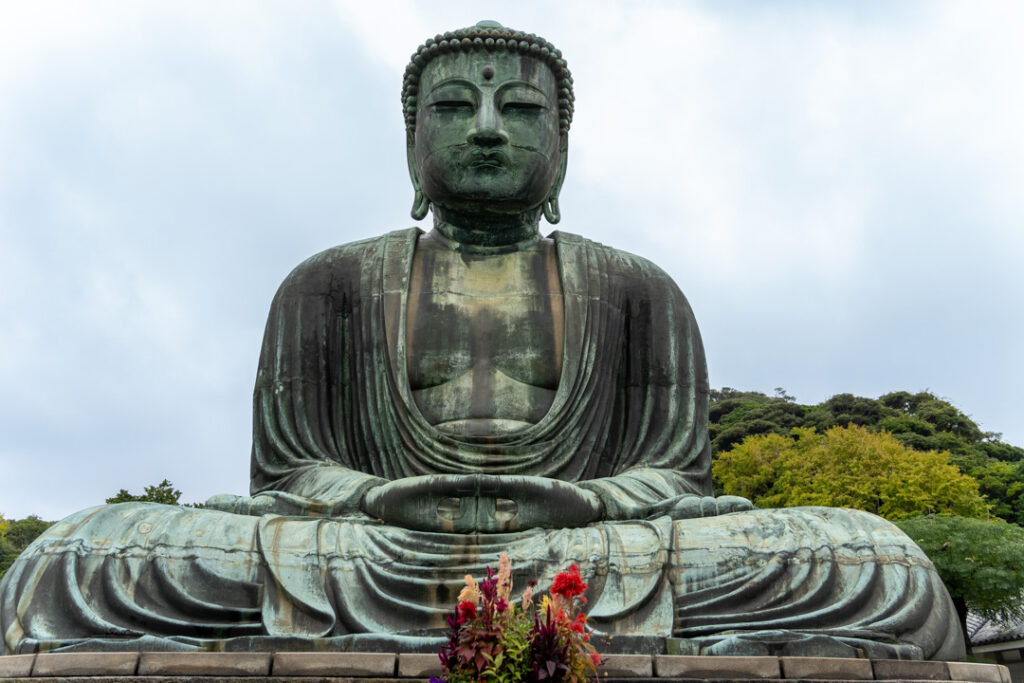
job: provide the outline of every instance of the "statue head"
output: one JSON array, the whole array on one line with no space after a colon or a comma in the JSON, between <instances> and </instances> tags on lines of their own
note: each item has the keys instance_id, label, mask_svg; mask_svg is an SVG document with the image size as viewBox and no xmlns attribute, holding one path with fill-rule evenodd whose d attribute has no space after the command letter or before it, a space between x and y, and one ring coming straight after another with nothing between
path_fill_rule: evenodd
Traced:
<instances>
[{"instance_id":1,"label":"statue head","mask_svg":"<svg viewBox=\"0 0 1024 683\"><path fill-rule=\"evenodd\" d=\"M476 216L528 216L535 222L541 211L551 224L559 221L558 197L567 163L567 135L573 112L572 77L559 51L541 37L509 29L487 20L471 27L435 36L419 47L406 70L402 98L405 113L409 169L416 196L412 214L417 220L424 218L431 204L437 209Z\"/></svg>"}]
</instances>

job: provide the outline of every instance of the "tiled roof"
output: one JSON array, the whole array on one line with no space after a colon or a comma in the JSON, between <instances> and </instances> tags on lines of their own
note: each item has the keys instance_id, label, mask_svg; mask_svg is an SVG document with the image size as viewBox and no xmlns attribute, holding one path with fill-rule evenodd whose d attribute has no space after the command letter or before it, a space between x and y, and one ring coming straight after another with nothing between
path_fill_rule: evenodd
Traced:
<instances>
[{"instance_id":1,"label":"tiled roof","mask_svg":"<svg viewBox=\"0 0 1024 683\"><path fill-rule=\"evenodd\" d=\"M985 619L970 612L967 618L967 632L968 639L973 646L1024 639L1024 620L1001 621Z\"/></svg>"}]
</instances>

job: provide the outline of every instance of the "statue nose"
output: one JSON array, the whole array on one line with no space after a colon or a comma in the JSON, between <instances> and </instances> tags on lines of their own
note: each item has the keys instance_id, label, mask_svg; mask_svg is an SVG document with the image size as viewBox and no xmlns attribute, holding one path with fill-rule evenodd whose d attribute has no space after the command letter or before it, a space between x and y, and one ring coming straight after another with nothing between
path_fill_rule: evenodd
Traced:
<instances>
[{"instance_id":1,"label":"statue nose","mask_svg":"<svg viewBox=\"0 0 1024 683\"><path fill-rule=\"evenodd\" d=\"M475 128L470 131L468 138L469 142L480 146L489 147L503 145L509 143L509 138L506 132L499 128L491 128L487 129Z\"/></svg>"},{"instance_id":2,"label":"statue nose","mask_svg":"<svg viewBox=\"0 0 1024 683\"><path fill-rule=\"evenodd\" d=\"M503 145L509 143L509 137L503 126L501 116L497 108L492 105L486 103L478 109L474 127L468 132L467 138L470 143L487 147Z\"/></svg>"}]
</instances>

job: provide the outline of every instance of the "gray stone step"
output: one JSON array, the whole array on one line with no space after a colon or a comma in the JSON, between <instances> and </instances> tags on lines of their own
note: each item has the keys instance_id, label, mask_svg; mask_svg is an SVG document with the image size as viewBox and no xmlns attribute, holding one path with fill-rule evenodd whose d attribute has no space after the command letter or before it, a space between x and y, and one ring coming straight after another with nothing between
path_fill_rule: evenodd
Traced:
<instances>
[{"instance_id":1,"label":"gray stone step","mask_svg":"<svg viewBox=\"0 0 1024 683\"><path fill-rule=\"evenodd\" d=\"M0 678L6 683L59 679L67 682L98 683L111 680L121 683L182 683L187 680L211 683L234 681L281 683L330 681L340 683L355 683L359 681L414 683L440 673L440 665L436 654L324 652L243 653L187 652L97 653L73 652L0 656ZM602 682L659 683L706 680L763 683L778 681L950 681L968 683L1012 683L1007 667L993 664L800 657L731 657L608 654L600 670Z\"/></svg>"}]
</instances>

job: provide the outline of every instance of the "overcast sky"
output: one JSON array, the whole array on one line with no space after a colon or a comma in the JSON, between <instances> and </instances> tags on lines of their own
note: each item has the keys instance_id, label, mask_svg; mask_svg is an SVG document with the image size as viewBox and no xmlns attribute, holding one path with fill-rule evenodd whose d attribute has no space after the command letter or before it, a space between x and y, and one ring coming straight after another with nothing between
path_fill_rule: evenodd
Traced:
<instances>
[{"instance_id":1,"label":"overcast sky","mask_svg":"<svg viewBox=\"0 0 1024 683\"><path fill-rule=\"evenodd\" d=\"M950 400L982 426L1024 446L1024 287L1020 271L1024 261L1024 5L1011 2L505 2L133 2L0 0L0 512L10 518L34 513L55 520L116 493L171 479L189 501L248 490L251 392L265 317L274 290L294 265L320 249L412 225L399 95L402 72L411 52L428 36L488 19L545 36L562 49L574 74L577 100L561 228L646 256L672 274L690 300L703 332L712 385L766 391L780 386L807 404L844 392L873 397L895 390L929 390Z\"/></svg>"}]
</instances>

